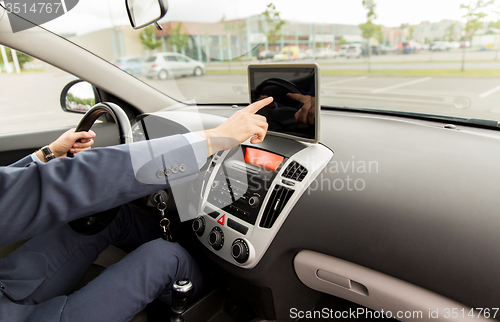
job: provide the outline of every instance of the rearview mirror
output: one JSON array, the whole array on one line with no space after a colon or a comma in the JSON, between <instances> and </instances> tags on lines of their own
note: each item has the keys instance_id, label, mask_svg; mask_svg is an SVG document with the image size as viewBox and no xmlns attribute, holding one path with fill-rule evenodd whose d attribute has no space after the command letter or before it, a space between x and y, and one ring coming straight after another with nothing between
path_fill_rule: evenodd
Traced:
<instances>
[{"instance_id":1,"label":"rearview mirror","mask_svg":"<svg viewBox=\"0 0 500 322\"><path fill-rule=\"evenodd\" d=\"M88 82L81 80L74 80L65 86L61 93L60 101L62 109L67 112L84 114L93 106L100 101L96 88Z\"/></svg>"},{"instance_id":2,"label":"rearview mirror","mask_svg":"<svg viewBox=\"0 0 500 322\"><path fill-rule=\"evenodd\" d=\"M156 22L163 17L166 13L168 9L168 4L167 0L126 0L126 5L127 11L131 24L134 29L139 29L149 25Z\"/></svg>"}]
</instances>

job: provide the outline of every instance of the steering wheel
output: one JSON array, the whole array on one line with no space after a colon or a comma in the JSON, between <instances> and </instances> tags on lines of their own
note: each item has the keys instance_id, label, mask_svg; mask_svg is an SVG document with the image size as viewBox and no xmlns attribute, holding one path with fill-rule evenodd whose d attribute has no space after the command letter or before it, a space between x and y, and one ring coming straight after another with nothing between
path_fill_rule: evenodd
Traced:
<instances>
[{"instance_id":1,"label":"steering wheel","mask_svg":"<svg viewBox=\"0 0 500 322\"><path fill-rule=\"evenodd\" d=\"M304 90L292 82L281 78L267 78L255 88L255 96L265 95L274 97L274 103L276 108L279 104L281 104L280 108L271 109L266 116L268 118L268 122L273 122L273 124L279 128L286 128L290 129L297 125L295 114L299 110L298 102L287 97L287 93L294 93L303 95L307 95ZM266 88L278 87L284 91L272 90L271 88L272 93L266 93ZM297 107L291 107L296 105Z\"/></svg>"},{"instance_id":2,"label":"steering wheel","mask_svg":"<svg viewBox=\"0 0 500 322\"><path fill-rule=\"evenodd\" d=\"M133 142L131 126L128 118L125 112L117 105L113 103L101 103L103 102L95 104L90 110L89 109L80 121L75 131L75 132L88 131L100 116L107 113L113 118L117 126L119 137L119 144L125 144ZM120 207L116 207L114 208L69 222L70 227L75 231L81 234L88 235L92 235L98 233L107 227L114 219ZM68 157L73 157L73 154L68 152Z\"/></svg>"},{"instance_id":3,"label":"steering wheel","mask_svg":"<svg viewBox=\"0 0 500 322\"><path fill-rule=\"evenodd\" d=\"M303 95L307 94L300 88L292 82L281 78L268 78L258 85L256 89L256 93L262 93L262 92L266 87L271 86L278 86L285 89L287 91L293 93L298 93Z\"/></svg>"}]
</instances>

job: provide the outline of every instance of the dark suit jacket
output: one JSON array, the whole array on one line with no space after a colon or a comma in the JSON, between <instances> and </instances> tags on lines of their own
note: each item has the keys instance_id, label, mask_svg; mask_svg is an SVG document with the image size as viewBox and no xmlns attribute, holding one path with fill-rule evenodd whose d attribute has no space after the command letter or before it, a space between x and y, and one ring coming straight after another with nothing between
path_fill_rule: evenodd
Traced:
<instances>
[{"instance_id":1,"label":"dark suit jacket","mask_svg":"<svg viewBox=\"0 0 500 322\"><path fill-rule=\"evenodd\" d=\"M199 170L193 147L183 135L177 135L164 138L104 148L96 148L78 154L73 158L58 158L47 163L33 162L30 155L7 167L0 167L0 246L27 239L76 219L112 208L149 194L180 181L186 181L194 177ZM44 258L37 258L42 254L34 253L31 257L11 255L0 261L0 321L57 321L59 314L65 303L65 297L56 298L41 305L34 306L14 304L32 293L44 281L46 266ZM166 169L182 165L182 170L167 176L160 174Z\"/></svg>"}]
</instances>

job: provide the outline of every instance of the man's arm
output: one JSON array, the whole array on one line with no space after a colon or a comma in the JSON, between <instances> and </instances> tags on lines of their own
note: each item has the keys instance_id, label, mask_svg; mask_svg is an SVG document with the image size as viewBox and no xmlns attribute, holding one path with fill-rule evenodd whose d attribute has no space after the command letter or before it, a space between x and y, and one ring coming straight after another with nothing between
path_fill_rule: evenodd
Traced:
<instances>
[{"instance_id":1,"label":"man's arm","mask_svg":"<svg viewBox=\"0 0 500 322\"><path fill-rule=\"evenodd\" d=\"M228 149L251 138L252 143L261 142L265 137L267 125L264 117L254 114L257 110L271 103L272 97L255 103L238 112L221 125L215 129L197 132L204 141L192 145L185 135L179 135L111 147L94 149L78 154L73 158L58 158L47 163L35 162L26 167L20 168L4 167L0 169L0 246L32 237L73 220L109 209L167 187L172 183L191 176L200 171L196 156L200 149L207 156L223 149Z\"/></svg>"},{"instance_id":2,"label":"man's arm","mask_svg":"<svg viewBox=\"0 0 500 322\"><path fill-rule=\"evenodd\" d=\"M56 158L66 156L68 151L74 154L91 148L94 142L95 133L91 130L87 132L75 132L74 128L64 133L55 141L48 146ZM47 161L40 149L32 154L25 157L8 166L10 167L24 167L35 161L46 162ZM79 140L82 142L75 142Z\"/></svg>"},{"instance_id":3,"label":"man's arm","mask_svg":"<svg viewBox=\"0 0 500 322\"><path fill-rule=\"evenodd\" d=\"M94 149L78 154L73 158L58 158L47 163L33 162L26 167L5 167L0 169L0 246L32 237L76 219L112 208L169 186L169 182L198 172L199 168L192 148L188 140L181 135L111 147ZM147 184L138 181L132 165L131 148L137 151L148 151L150 143L162 147L162 151L156 151L158 157L142 165L138 170L138 179L146 180ZM157 176L159 170L164 174L165 167L173 168L181 158L186 170L170 176ZM148 184L153 177L155 184Z\"/></svg>"}]
</instances>

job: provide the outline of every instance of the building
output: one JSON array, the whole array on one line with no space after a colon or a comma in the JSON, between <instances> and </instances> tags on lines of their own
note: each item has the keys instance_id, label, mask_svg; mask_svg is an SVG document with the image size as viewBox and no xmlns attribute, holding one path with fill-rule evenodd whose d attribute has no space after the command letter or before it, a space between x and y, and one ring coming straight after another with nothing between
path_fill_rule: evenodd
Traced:
<instances>
[{"instance_id":1,"label":"building","mask_svg":"<svg viewBox=\"0 0 500 322\"><path fill-rule=\"evenodd\" d=\"M489 26L488 28L480 29L475 32L472 39L471 47L475 49L484 50L496 50L500 49L500 29L493 28Z\"/></svg>"},{"instance_id":2,"label":"building","mask_svg":"<svg viewBox=\"0 0 500 322\"><path fill-rule=\"evenodd\" d=\"M341 38L352 40L351 42L359 42L361 33L357 25L303 23L287 21L282 28L281 37L274 41L270 41L267 36L268 25L266 19L260 15L241 19L211 23L185 22L168 22L162 24L163 30L156 31L157 39L164 39L163 51L179 51L179 48L173 48L169 43L170 31L182 23L181 32L190 35L184 53L193 58L205 61L213 60L218 61L238 59L249 59L264 50L278 51L286 46L297 46L305 50L310 48L325 47L337 48Z\"/></svg>"},{"instance_id":3,"label":"building","mask_svg":"<svg viewBox=\"0 0 500 322\"><path fill-rule=\"evenodd\" d=\"M129 26L119 26L101 30L78 36L72 36L68 39L94 52L108 61L113 61L120 57L129 56L147 56L157 52L180 52L200 61L220 61L240 59L250 59L261 51L266 50L278 51L286 46L297 46L304 50L311 48L334 48L338 50L340 38L350 42L361 42L361 32L357 25L304 23L287 21L282 28L282 36L274 41L270 41L267 36L268 27L266 19L262 16L252 16L247 18L210 23L190 22L183 22L175 21L162 23L163 30L156 30L155 35L157 40L163 40L161 46L154 50L145 49L140 38L141 30L134 30ZM181 24L180 30L182 34L188 34L188 39L185 48L178 48L169 42L170 32Z\"/></svg>"}]
</instances>

